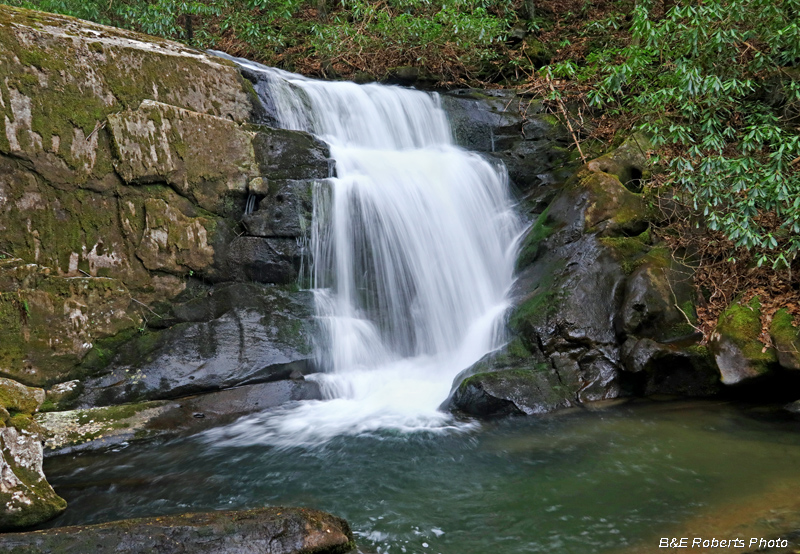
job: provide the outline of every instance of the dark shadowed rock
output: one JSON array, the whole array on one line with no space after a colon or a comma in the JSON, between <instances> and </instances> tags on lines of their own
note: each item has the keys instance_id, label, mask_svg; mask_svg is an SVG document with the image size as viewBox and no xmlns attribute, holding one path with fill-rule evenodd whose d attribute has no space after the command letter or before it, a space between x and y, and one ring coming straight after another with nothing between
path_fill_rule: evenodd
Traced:
<instances>
[{"instance_id":1,"label":"dark shadowed rock","mask_svg":"<svg viewBox=\"0 0 800 554\"><path fill-rule=\"evenodd\" d=\"M313 191L314 181L270 181L268 185L268 192L260 202L258 210L245 216L242 221L249 235L259 237L300 237L310 228L313 205Z\"/></svg>"},{"instance_id":2,"label":"dark shadowed rock","mask_svg":"<svg viewBox=\"0 0 800 554\"><path fill-rule=\"evenodd\" d=\"M244 236L236 239L230 244L227 257L228 275L235 280L268 283L289 284L297 281L298 273L301 261L301 251L295 238L269 238Z\"/></svg>"},{"instance_id":3,"label":"dark shadowed rock","mask_svg":"<svg viewBox=\"0 0 800 554\"><path fill-rule=\"evenodd\" d=\"M321 511L301 508L271 507L244 511L225 511L125 520L95 525L67 527L35 532L0 535L0 549L11 554L83 554L88 552L122 554L156 553L161 554L186 553L203 554L342 554L349 552L354 548L353 536L346 521Z\"/></svg>"},{"instance_id":4,"label":"dark shadowed rock","mask_svg":"<svg viewBox=\"0 0 800 554\"><path fill-rule=\"evenodd\" d=\"M306 374L311 371L312 298L309 292L288 292L275 287L241 283L211 289L211 294L204 294L173 307L171 313L165 315L171 324L169 328L135 335L121 345L97 345L88 359L86 370L101 373L111 368L110 372L86 380L79 402L81 406L105 405L175 397L270 380L276 375L296 370Z\"/></svg>"},{"instance_id":5,"label":"dark shadowed rock","mask_svg":"<svg viewBox=\"0 0 800 554\"><path fill-rule=\"evenodd\" d=\"M690 396L711 396L721 391L721 384L713 356L706 347L695 344L662 344L647 338L630 338L623 344L622 351L623 366L626 372L621 377L624 389L630 393L645 396L659 394Z\"/></svg>"},{"instance_id":6,"label":"dark shadowed rock","mask_svg":"<svg viewBox=\"0 0 800 554\"><path fill-rule=\"evenodd\" d=\"M328 146L320 140L306 133L279 129L264 128L256 134L252 144L261 174L273 180L296 179L323 179L329 177L332 169Z\"/></svg>"}]
</instances>

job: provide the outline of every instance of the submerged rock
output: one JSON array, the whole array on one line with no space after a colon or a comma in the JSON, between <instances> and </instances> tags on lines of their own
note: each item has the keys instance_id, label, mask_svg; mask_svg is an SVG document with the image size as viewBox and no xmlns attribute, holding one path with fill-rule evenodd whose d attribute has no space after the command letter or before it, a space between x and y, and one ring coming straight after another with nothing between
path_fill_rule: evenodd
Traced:
<instances>
[{"instance_id":1,"label":"submerged rock","mask_svg":"<svg viewBox=\"0 0 800 554\"><path fill-rule=\"evenodd\" d=\"M271 507L244 511L225 511L125 520L95 525L67 527L32 532L0 535L0 549L17 554L49 552L95 552L99 554L179 553L210 554L344 554L353 550L355 546L352 533L346 521L330 514L312 509Z\"/></svg>"}]
</instances>

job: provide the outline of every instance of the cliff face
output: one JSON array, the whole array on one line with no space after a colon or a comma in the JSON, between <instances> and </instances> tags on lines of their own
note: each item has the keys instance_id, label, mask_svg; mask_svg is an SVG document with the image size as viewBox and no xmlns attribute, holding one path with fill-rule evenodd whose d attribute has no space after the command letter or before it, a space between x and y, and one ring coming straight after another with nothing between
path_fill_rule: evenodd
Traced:
<instances>
[{"instance_id":1,"label":"cliff face","mask_svg":"<svg viewBox=\"0 0 800 554\"><path fill-rule=\"evenodd\" d=\"M0 527L26 526L55 515L65 507L40 474L43 436L49 434L30 417L36 411L166 398L303 375L309 368L311 311L309 294L296 291L302 233L310 216L313 182L330 174L327 146L308 135L251 124L262 109L252 87L231 63L171 42L69 18L0 5L0 379L0 393L24 385L47 388L34 408L23 412L0 398L0 464L4 469L0 485L10 496L2 499ZM299 384L270 391L274 402L297 395ZM24 447L29 464L23 465L16 449ZM17 491L31 502L18 502Z\"/></svg>"},{"instance_id":2,"label":"cliff face","mask_svg":"<svg viewBox=\"0 0 800 554\"><path fill-rule=\"evenodd\" d=\"M327 147L307 135L248 124L260 108L251 86L230 63L168 41L63 17L1 6L0 11L0 225L0 319L4 332L0 358L0 374L30 385L45 386L101 371L105 360L94 360L88 370L81 364L99 341L144 329L147 320L161 327L186 321L158 302L196 300L216 286L235 281L287 284L296 281L299 254L296 240L310 200L308 179L328 177ZM295 224L290 230L263 222L252 236L240 223L250 194L260 209L256 218L267 219L278 203L294 201L286 218ZM95 358L114 356L108 345L95 351ZM216 320L225 314L213 313L199 320Z\"/></svg>"}]
</instances>

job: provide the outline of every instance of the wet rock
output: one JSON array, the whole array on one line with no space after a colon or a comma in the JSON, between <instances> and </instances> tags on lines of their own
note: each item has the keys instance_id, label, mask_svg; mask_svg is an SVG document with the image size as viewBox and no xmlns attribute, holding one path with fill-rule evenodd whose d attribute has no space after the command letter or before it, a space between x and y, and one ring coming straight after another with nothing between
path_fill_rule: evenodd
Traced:
<instances>
[{"instance_id":1,"label":"wet rock","mask_svg":"<svg viewBox=\"0 0 800 554\"><path fill-rule=\"evenodd\" d=\"M572 404L558 392L560 383L556 374L548 367L543 371L507 370L476 374L462 382L453 395L452 406L467 414L480 417L508 415L530 415L547 413Z\"/></svg>"},{"instance_id":2,"label":"wet rock","mask_svg":"<svg viewBox=\"0 0 800 554\"><path fill-rule=\"evenodd\" d=\"M620 313L619 324L623 334L647 337L662 341L688 336L696 332L694 325L697 321L693 301L692 270L676 261L666 249L652 249L638 260L630 260L629 263L640 265L631 274L626 282L624 298Z\"/></svg>"},{"instance_id":3,"label":"wet rock","mask_svg":"<svg viewBox=\"0 0 800 554\"><path fill-rule=\"evenodd\" d=\"M300 248L296 239L283 237L269 238L243 236L236 239L230 244L227 256L228 274L232 279L262 283L291 284L297 281L302 256Z\"/></svg>"},{"instance_id":4,"label":"wet rock","mask_svg":"<svg viewBox=\"0 0 800 554\"><path fill-rule=\"evenodd\" d=\"M330 158L328 146L320 140L306 133L287 130L253 126L257 132L252 144L261 174L271 180L290 180L323 179L332 176L334 168Z\"/></svg>"},{"instance_id":5,"label":"wet rock","mask_svg":"<svg viewBox=\"0 0 800 554\"><path fill-rule=\"evenodd\" d=\"M273 238L278 237L301 237L310 228L313 206L313 193L314 181L270 181L268 191L260 202L258 210L251 214L245 216L242 221L250 236Z\"/></svg>"},{"instance_id":6,"label":"wet rock","mask_svg":"<svg viewBox=\"0 0 800 554\"><path fill-rule=\"evenodd\" d=\"M548 359L540 352L530 352L518 336L498 351L491 353L456 377L451 395L443 405L444 409L457 410L476 417L487 417L507 415L528 415L545 413L574 405L578 389L578 382L569 379L574 376L564 371L562 379L561 366Z\"/></svg>"},{"instance_id":7,"label":"wet rock","mask_svg":"<svg viewBox=\"0 0 800 554\"><path fill-rule=\"evenodd\" d=\"M523 119L519 112L520 99L503 91L492 91L496 96L489 96L490 92L468 89L449 92L441 96L442 106L447 113L456 143L468 149L483 152L499 152L521 139L521 134Z\"/></svg>"},{"instance_id":8,"label":"wet rock","mask_svg":"<svg viewBox=\"0 0 800 554\"><path fill-rule=\"evenodd\" d=\"M722 313L708 345L715 358L721 374L722 382L728 386L768 375L777 363L777 355L774 349L766 347L759 339L761 334L760 303L757 297L747 304L734 303Z\"/></svg>"},{"instance_id":9,"label":"wet rock","mask_svg":"<svg viewBox=\"0 0 800 554\"><path fill-rule=\"evenodd\" d=\"M778 359L778 363L784 368L792 370L800 370L800 329L794 323L792 315L786 309L780 309L773 316L770 328L770 334L774 344Z\"/></svg>"},{"instance_id":10,"label":"wet rock","mask_svg":"<svg viewBox=\"0 0 800 554\"><path fill-rule=\"evenodd\" d=\"M0 428L0 531L4 531L31 526L48 520L62 512L66 507L66 502L58 496L47 482L42 471L43 453L41 439L37 434L11 427Z\"/></svg>"},{"instance_id":11,"label":"wet rock","mask_svg":"<svg viewBox=\"0 0 800 554\"><path fill-rule=\"evenodd\" d=\"M47 412L36 415L36 422L43 428L47 456L103 449L137 440L182 436L198 432L211 427L227 424L242 416L274 408L288 402L304 400L318 400L322 398L317 382L303 380L302 375L295 375L294 379L251 385L170 401L155 401L59 412Z\"/></svg>"},{"instance_id":12,"label":"wet rock","mask_svg":"<svg viewBox=\"0 0 800 554\"><path fill-rule=\"evenodd\" d=\"M101 375L87 379L79 401L80 406L104 405L175 397L269 380L275 374L296 369L304 373L312 371L310 338L312 334L312 300L309 292L288 292L279 288L252 284L232 284L210 289L211 295L204 294L172 307L172 311L163 315L170 319L168 328L136 335L121 344L98 345L84 365L85 370Z\"/></svg>"},{"instance_id":13,"label":"wet rock","mask_svg":"<svg viewBox=\"0 0 800 554\"><path fill-rule=\"evenodd\" d=\"M353 535L346 521L321 511L302 508L271 507L244 511L225 511L125 520L95 525L57 528L43 531L0 535L0 547L6 551L20 554L46 552L89 552L122 554L155 553L164 554L191 552L198 554L252 554L268 552L272 554L344 554L354 549Z\"/></svg>"}]
</instances>

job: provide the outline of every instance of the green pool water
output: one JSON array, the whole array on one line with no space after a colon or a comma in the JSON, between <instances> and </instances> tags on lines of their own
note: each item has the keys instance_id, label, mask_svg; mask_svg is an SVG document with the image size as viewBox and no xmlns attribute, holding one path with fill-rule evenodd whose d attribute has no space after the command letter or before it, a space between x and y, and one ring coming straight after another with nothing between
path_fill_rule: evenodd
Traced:
<instances>
[{"instance_id":1,"label":"green pool water","mask_svg":"<svg viewBox=\"0 0 800 554\"><path fill-rule=\"evenodd\" d=\"M781 533L781 526L800 513L800 500L793 504L800 478L800 420L772 409L715 402L632 403L538 418L516 418L483 423L465 432L400 434L386 433L336 439L319 448L278 449L262 445L216 447L203 436L150 445L133 445L115 452L54 458L46 461L45 470L56 489L69 503L68 511L50 524L56 526L192 511L290 505L320 508L346 518L354 528L360 548L367 553L401 552L455 554L587 553L657 551L659 537L711 532L747 534L750 518L763 532Z\"/></svg>"}]
</instances>

